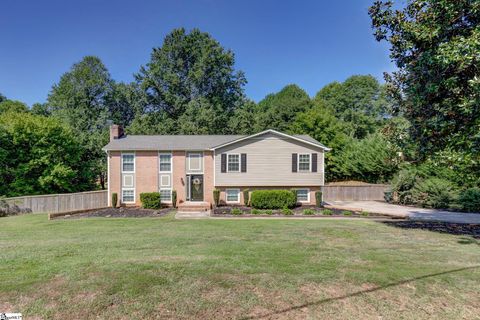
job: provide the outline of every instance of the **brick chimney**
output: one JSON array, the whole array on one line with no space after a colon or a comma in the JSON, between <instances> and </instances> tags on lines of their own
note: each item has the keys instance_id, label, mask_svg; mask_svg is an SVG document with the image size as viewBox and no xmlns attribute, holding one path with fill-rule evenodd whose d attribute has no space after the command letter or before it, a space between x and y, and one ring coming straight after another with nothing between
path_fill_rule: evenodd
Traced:
<instances>
[{"instance_id":1,"label":"brick chimney","mask_svg":"<svg viewBox=\"0 0 480 320\"><path fill-rule=\"evenodd\" d=\"M124 135L123 128L121 125L116 125L114 124L110 126L110 141L113 141L114 139L118 139L122 137Z\"/></svg>"}]
</instances>

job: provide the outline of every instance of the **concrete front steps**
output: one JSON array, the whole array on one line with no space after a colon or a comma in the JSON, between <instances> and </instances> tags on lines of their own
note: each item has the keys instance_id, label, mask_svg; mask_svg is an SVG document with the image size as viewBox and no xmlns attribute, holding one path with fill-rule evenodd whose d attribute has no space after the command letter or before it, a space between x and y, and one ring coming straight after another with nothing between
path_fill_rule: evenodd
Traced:
<instances>
[{"instance_id":1,"label":"concrete front steps","mask_svg":"<svg viewBox=\"0 0 480 320\"><path fill-rule=\"evenodd\" d=\"M200 218L209 217L211 213L211 207L210 203L206 202L185 202L178 205L177 211L175 217L176 218Z\"/></svg>"}]
</instances>

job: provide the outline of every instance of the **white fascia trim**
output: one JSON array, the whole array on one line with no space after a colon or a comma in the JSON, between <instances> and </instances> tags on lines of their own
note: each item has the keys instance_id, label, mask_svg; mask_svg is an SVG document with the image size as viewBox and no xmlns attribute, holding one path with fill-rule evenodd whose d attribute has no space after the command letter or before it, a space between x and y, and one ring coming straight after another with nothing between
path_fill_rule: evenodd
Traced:
<instances>
[{"instance_id":1,"label":"white fascia trim","mask_svg":"<svg viewBox=\"0 0 480 320\"><path fill-rule=\"evenodd\" d=\"M241 138L222 144L211 148L210 150L214 150L239 142L262 135L268 133L272 133L288 138L308 144L324 150L325 151L329 151L332 149L327 147L326 147L310 142L306 140L295 137L291 135L287 134L272 129L268 129L261 132Z\"/></svg>"}]
</instances>

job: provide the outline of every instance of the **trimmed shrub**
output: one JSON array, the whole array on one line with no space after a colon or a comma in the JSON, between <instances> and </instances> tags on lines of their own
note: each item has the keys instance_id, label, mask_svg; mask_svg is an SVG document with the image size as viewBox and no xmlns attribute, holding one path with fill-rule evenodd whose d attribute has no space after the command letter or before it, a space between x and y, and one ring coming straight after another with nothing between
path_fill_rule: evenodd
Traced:
<instances>
[{"instance_id":1,"label":"trimmed shrub","mask_svg":"<svg viewBox=\"0 0 480 320\"><path fill-rule=\"evenodd\" d=\"M398 174L392 179L391 188L392 193L391 196L391 201L395 203L406 204L413 204L414 202L412 195L412 190L417 182L421 179L419 176L418 171L414 168L407 168L398 172Z\"/></svg>"},{"instance_id":2,"label":"trimmed shrub","mask_svg":"<svg viewBox=\"0 0 480 320\"><path fill-rule=\"evenodd\" d=\"M413 202L420 205L424 207L435 208L449 208L452 203L457 199L457 190L455 185L449 181L443 179L435 178L430 178L417 182L411 192Z\"/></svg>"},{"instance_id":3,"label":"trimmed shrub","mask_svg":"<svg viewBox=\"0 0 480 320\"><path fill-rule=\"evenodd\" d=\"M233 215L239 215L243 214L243 211L238 208L233 208L230 213Z\"/></svg>"},{"instance_id":4,"label":"trimmed shrub","mask_svg":"<svg viewBox=\"0 0 480 320\"><path fill-rule=\"evenodd\" d=\"M116 208L118 203L118 194L116 193L112 193L111 198L111 204L113 208Z\"/></svg>"},{"instance_id":5,"label":"trimmed shrub","mask_svg":"<svg viewBox=\"0 0 480 320\"><path fill-rule=\"evenodd\" d=\"M316 207L321 208L323 203L323 195L322 191L316 191L315 193Z\"/></svg>"},{"instance_id":6,"label":"trimmed shrub","mask_svg":"<svg viewBox=\"0 0 480 320\"><path fill-rule=\"evenodd\" d=\"M343 213L342 214L345 216L351 216L353 213L351 211L345 210L341 212Z\"/></svg>"},{"instance_id":7,"label":"trimmed shrub","mask_svg":"<svg viewBox=\"0 0 480 320\"><path fill-rule=\"evenodd\" d=\"M464 191L460 194L458 202L462 210L469 212L480 212L480 188L469 188Z\"/></svg>"},{"instance_id":8,"label":"trimmed shrub","mask_svg":"<svg viewBox=\"0 0 480 320\"><path fill-rule=\"evenodd\" d=\"M285 215L293 215L293 211L292 210L288 208L284 208L283 210L282 208L282 213Z\"/></svg>"},{"instance_id":9,"label":"trimmed shrub","mask_svg":"<svg viewBox=\"0 0 480 320\"><path fill-rule=\"evenodd\" d=\"M213 192L213 197L216 208L217 207L219 206L220 196L220 190L216 189L214 189Z\"/></svg>"},{"instance_id":10,"label":"trimmed shrub","mask_svg":"<svg viewBox=\"0 0 480 320\"><path fill-rule=\"evenodd\" d=\"M315 211L311 209L304 209L303 211L303 215L314 215L315 213Z\"/></svg>"},{"instance_id":11,"label":"trimmed shrub","mask_svg":"<svg viewBox=\"0 0 480 320\"><path fill-rule=\"evenodd\" d=\"M251 199L251 204L254 208L265 209L273 209L292 208L296 206L296 194L289 190L256 190L252 192Z\"/></svg>"},{"instance_id":12,"label":"trimmed shrub","mask_svg":"<svg viewBox=\"0 0 480 320\"><path fill-rule=\"evenodd\" d=\"M369 212L362 211L360 214L362 215L360 216L369 216Z\"/></svg>"},{"instance_id":13,"label":"trimmed shrub","mask_svg":"<svg viewBox=\"0 0 480 320\"><path fill-rule=\"evenodd\" d=\"M177 208L177 194L176 190L172 190L172 204L174 208Z\"/></svg>"},{"instance_id":14,"label":"trimmed shrub","mask_svg":"<svg viewBox=\"0 0 480 320\"><path fill-rule=\"evenodd\" d=\"M263 213L267 215L272 215L273 213L273 211L271 210L264 210Z\"/></svg>"},{"instance_id":15,"label":"trimmed shrub","mask_svg":"<svg viewBox=\"0 0 480 320\"><path fill-rule=\"evenodd\" d=\"M324 215L329 215L329 216L333 215L333 211L330 209L325 209L320 212Z\"/></svg>"},{"instance_id":16,"label":"trimmed shrub","mask_svg":"<svg viewBox=\"0 0 480 320\"><path fill-rule=\"evenodd\" d=\"M247 206L249 206L249 190L247 189L246 188L243 192L244 201L244 205Z\"/></svg>"},{"instance_id":17,"label":"trimmed shrub","mask_svg":"<svg viewBox=\"0 0 480 320\"><path fill-rule=\"evenodd\" d=\"M258 209L252 209L251 212L251 214L257 215L261 214L261 211Z\"/></svg>"},{"instance_id":18,"label":"trimmed shrub","mask_svg":"<svg viewBox=\"0 0 480 320\"><path fill-rule=\"evenodd\" d=\"M140 194L140 198L142 205L143 208L150 209L160 209L161 207L160 193L158 192L150 192L148 193L142 193Z\"/></svg>"}]
</instances>

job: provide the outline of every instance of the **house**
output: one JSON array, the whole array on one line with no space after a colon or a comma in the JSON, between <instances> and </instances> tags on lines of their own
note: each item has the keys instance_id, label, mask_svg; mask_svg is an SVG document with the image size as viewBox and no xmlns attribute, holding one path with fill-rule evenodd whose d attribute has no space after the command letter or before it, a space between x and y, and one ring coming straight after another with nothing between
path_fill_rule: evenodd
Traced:
<instances>
[{"instance_id":1,"label":"house","mask_svg":"<svg viewBox=\"0 0 480 320\"><path fill-rule=\"evenodd\" d=\"M162 203L172 203L171 191L176 189L178 206L193 204L203 204L209 207L213 204L213 189L220 189L220 203L233 204L243 204L243 189L296 189L298 194L298 203L303 204L315 204L315 192L324 185L324 152L331 150L307 135L290 135L273 130L268 130L251 135L124 135L122 126L112 125L110 129L110 141L104 148L108 157L108 198L110 203L112 193L118 193L121 205L141 205L139 195L144 192L160 192Z\"/></svg>"}]
</instances>

